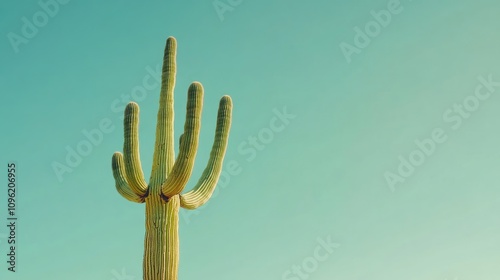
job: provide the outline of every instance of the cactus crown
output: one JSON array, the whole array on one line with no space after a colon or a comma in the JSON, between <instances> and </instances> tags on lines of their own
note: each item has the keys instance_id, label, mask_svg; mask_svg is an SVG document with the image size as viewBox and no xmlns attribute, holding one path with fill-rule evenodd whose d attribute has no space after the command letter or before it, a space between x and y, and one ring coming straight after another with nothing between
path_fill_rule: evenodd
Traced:
<instances>
[{"instance_id":1,"label":"cactus crown","mask_svg":"<svg viewBox=\"0 0 500 280\"><path fill-rule=\"evenodd\" d=\"M179 195L180 206L187 209L194 209L206 203L214 191L222 169L222 165L227 146L231 123L232 107L232 99L227 95L222 97L219 104L215 137L208 163L199 180L192 190L184 194L181 194L191 175L198 146L204 90L202 84L194 81L189 87L187 95L186 117L183 134L179 138L179 154L174 159L174 102L173 98L176 72L176 52L177 44L175 38L169 37L166 43L163 61L162 78L159 106L157 118L156 136L153 163L149 184L145 181L140 159L138 130L139 124L139 106L134 102L130 102L125 109L123 154L119 152L114 153L112 159L113 174L117 191L128 200L139 203L145 202L147 198L153 195L160 197L165 204L172 196Z\"/></svg>"}]
</instances>

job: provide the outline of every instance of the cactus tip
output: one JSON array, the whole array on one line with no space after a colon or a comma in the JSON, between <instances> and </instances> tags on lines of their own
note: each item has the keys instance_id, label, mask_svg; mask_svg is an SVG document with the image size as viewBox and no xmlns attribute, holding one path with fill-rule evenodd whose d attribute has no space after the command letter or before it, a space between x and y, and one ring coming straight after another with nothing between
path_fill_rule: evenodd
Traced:
<instances>
[{"instance_id":1,"label":"cactus tip","mask_svg":"<svg viewBox=\"0 0 500 280\"><path fill-rule=\"evenodd\" d=\"M220 105L226 105L226 104L230 106L232 106L232 100L230 96L229 95L224 95L221 99L220 101Z\"/></svg>"},{"instance_id":2,"label":"cactus tip","mask_svg":"<svg viewBox=\"0 0 500 280\"><path fill-rule=\"evenodd\" d=\"M131 101L133 102L129 102L127 105L125 110L126 112L132 110L136 111L139 110L139 105L135 102Z\"/></svg>"},{"instance_id":3,"label":"cactus tip","mask_svg":"<svg viewBox=\"0 0 500 280\"><path fill-rule=\"evenodd\" d=\"M170 47L172 46L176 46L176 42L177 44L175 37L171 36L169 36L166 41L166 45L167 47L170 46Z\"/></svg>"},{"instance_id":4,"label":"cactus tip","mask_svg":"<svg viewBox=\"0 0 500 280\"><path fill-rule=\"evenodd\" d=\"M193 81L189 87L188 91L191 92L202 92L203 90L203 86L200 82L196 81L194 81L194 83Z\"/></svg>"}]
</instances>

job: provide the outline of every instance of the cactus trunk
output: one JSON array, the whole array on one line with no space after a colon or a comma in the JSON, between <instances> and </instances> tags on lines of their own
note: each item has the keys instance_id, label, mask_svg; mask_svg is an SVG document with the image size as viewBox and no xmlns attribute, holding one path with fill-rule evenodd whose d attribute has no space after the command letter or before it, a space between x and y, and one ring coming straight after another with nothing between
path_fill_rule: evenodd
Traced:
<instances>
[{"instance_id":1,"label":"cactus trunk","mask_svg":"<svg viewBox=\"0 0 500 280\"><path fill-rule=\"evenodd\" d=\"M166 204L159 196L148 196L145 201L146 205L146 225L144 258L143 263L143 280L155 280L159 279L170 280L177 280L179 257L178 214L180 206L178 195L170 198Z\"/></svg>"}]
</instances>

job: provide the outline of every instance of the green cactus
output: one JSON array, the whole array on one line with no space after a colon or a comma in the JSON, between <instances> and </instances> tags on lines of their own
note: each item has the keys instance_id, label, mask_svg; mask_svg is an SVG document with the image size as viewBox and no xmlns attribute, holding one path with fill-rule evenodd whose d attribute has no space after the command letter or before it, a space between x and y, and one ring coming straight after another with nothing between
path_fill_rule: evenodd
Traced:
<instances>
[{"instance_id":1,"label":"green cactus","mask_svg":"<svg viewBox=\"0 0 500 280\"><path fill-rule=\"evenodd\" d=\"M186 119L183 133L179 140L180 144L178 157L174 160L174 107L173 94L175 82L176 66L176 52L177 44L175 38L169 37L166 42L163 63L159 110L157 118L156 139L151 176L148 185L145 181L140 161L138 133L139 117L139 106L133 102L129 103L125 109L124 130L124 144L123 153L115 152L112 158L112 167L117 191L129 201L146 204L146 218L145 249L143 263L143 280L178 280L179 248L178 225L179 220L178 213L180 207L187 209L195 209L207 202L213 193L220 175L227 146L231 123L232 101L229 96L223 96L220 102L218 112L215 138L208 163L198 182L191 191L181 194L191 175L197 151L200 127L203 98L203 88L201 84L193 81L188 90Z\"/></svg>"}]
</instances>

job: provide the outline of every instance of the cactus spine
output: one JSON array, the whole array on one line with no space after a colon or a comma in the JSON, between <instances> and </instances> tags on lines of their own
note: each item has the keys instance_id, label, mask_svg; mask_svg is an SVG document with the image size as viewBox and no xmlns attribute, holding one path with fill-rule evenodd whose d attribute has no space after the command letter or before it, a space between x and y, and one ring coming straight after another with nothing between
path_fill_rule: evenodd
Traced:
<instances>
[{"instance_id":1,"label":"cactus spine","mask_svg":"<svg viewBox=\"0 0 500 280\"><path fill-rule=\"evenodd\" d=\"M127 200L138 203L145 203L146 209L146 220L145 249L143 263L143 280L177 280L179 259L178 214L180 207L187 209L195 209L207 202L213 193L221 172L231 124L232 102L230 96L222 96L219 105L215 137L208 163L198 182L191 191L181 194L191 175L197 150L201 120L203 97L203 86L197 82L193 82L188 89L187 104L187 110L184 131L179 140L179 155L174 159L174 106L173 95L175 83L176 67L176 52L177 44L175 38L168 37L164 54L159 108L157 120L155 148L153 158L153 164L149 184L145 182L140 160L138 131L139 121L139 106L133 102L129 103L125 109L124 130L124 142L123 153L115 152L112 158L112 167L117 191Z\"/></svg>"}]
</instances>

